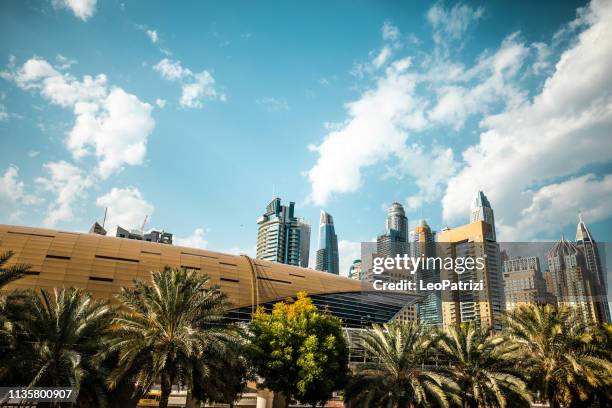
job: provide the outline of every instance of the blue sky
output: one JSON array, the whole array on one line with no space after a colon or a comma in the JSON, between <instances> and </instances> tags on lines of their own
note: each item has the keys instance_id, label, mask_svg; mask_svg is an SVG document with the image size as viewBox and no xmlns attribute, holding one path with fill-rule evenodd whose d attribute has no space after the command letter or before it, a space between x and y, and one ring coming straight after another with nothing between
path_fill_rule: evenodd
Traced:
<instances>
[{"instance_id":1,"label":"blue sky","mask_svg":"<svg viewBox=\"0 0 612 408\"><path fill-rule=\"evenodd\" d=\"M109 208L109 223L136 229L149 214L148 228L163 228L176 234L179 243L218 250L254 254L256 220L274 194L297 203L299 213L315 226L321 208L334 215L343 265L358 254L358 242L373 238L384 229L385 206L395 200L405 204L411 223L425 217L435 229L466 223L474 191L483 188L495 208L500 240L555 240L562 231L573 237L579 210L599 241L612 241L612 54L612 5L610 1L521 4L500 1L475 3L437 2L188 2L177 5L154 1L132 2L80 0L46 2L4 1L0 7L0 223L22 224L84 231Z\"/></svg>"}]
</instances>

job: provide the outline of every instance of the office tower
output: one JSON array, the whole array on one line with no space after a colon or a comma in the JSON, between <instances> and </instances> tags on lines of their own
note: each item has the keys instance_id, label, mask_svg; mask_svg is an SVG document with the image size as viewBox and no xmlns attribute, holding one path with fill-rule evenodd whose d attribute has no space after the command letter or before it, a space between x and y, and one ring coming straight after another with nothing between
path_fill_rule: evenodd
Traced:
<instances>
[{"instance_id":1,"label":"office tower","mask_svg":"<svg viewBox=\"0 0 612 408\"><path fill-rule=\"evenodd\" d=\"M298 223L300 230L300 266L306 268L309 266L310 245L311 229L310 225L302 218L298 218Z\"/></svg>"},{"instance_id":2,"label":"office tower","mask_svg":"<svg viewBox=\"0 0 612 408\"><path fill-rule=\"evenodd\" d=\"M362 262L361 259L357 259L355 260L354 260L349 269L349 278L359 280L363 280L362 266Z\"/></svg>"},{"instance_id":3,"label":"office tower","mask_svg":"<svg viewBox=\"0 0 612 408\"><path fill-rule=\"evenodd\" d=\"M403 206L397 202L391 204L388 210L386 222L386 232L377 237L377 255L384 257L392 257L398 254L403 254L408 253L407 239L408 225L408 221Z\"/></svg>"},{"instance_id":4,"label":"office tower","mask_svg":"<svg viewBox=\"0 0 612 408\"><path fill-rule=\"evenodd\" d=\"M532 257L521 257L508 259L503 262L504 289L506 305L506 310L510 311L519 306L525 304L554 304L553 298L547 293L546 284L541 272L539 258L532 255Z\"/></svg>"},{"instance_id":5,"label":"office tower","mask_svg":"<svg viewBox=\"0 0 612 408\"><path fill-rule=\"evenodd\" d=\"M435 232L433 232L425 220L420 220L414 231L409 232L409 240L410 256L414 258L420 257L431 258L436 256ZM420 323L426 325L441 325L442 321L441 296L440 291L433 290L425 292L419 292L426 297L421 303L417 304L417 315ZM426 285L430 283L440 283L440 272L435 263L428 265L422 265L416 270L417 282L421 281Z\"/></svg>"},{"instance_id":6,"label":"office tower","mask_svg":"<svg viewBox=\"0 0 612 408\"><path fill-rule=\"evenodd\" d=\"M125 229L120 226L117 226L116 237L121 238L151 242L167 244L172 245L173 241L173 234L163 231L156 230L152 230L147 233L142 234L143 232L139 230L129 230Z\"/></svg>"},{"instance_id":7,"label":"office tower","mask_svg":"<svg viewBox=\"0 0 612 408\"><path fill-rule=\"evenodd\" d=\"M465 322L474 321L478 325L490 327L496 330L501 330L502 326L501 317L504 303L503 284L501 268L501 258L499 246L495 241L490 239L490 226L483 221L477 221L469 224L454 228L446 228L438 234L437 256L444 259L453 258L456 263L458 259L472 258L474 261L481 260L484 267L474 267L472 271L466 270L461 273L447 266L445 261L440 273L440 279L463 284L483 282L482 290L442 290L442 317L444 326Z\"/></svg>"},{"instance_id":8,"label":"office tower","mask_svg":"<svg viewBox=\"0 0 612 408\"><path fill-rule=\"evenodd\" d=\"M337 234L336 235L332 216L324 211L321 211L320 217L318 249L316 255L316 270L325 271L339 275L339 260Z\"/></svg>"},{"instance_id":9,"label":"office tower","mask_svg":"<svg viewBox=\"0 0 612 408\"><path fill-rule=\"evenodd\" d=\"M554 287L553 282L552 273L547 269L543 274L546 286L546 291L549 293L554 295Z\"/></svg>"},{"instance_id":10,"label":"office tower","mask_svg":"<svg viewBox=\"0 0 612 408\"><path fill-rule=\"evenodd\" d=\"M471 206L470 224L478 221L482 221L487 224L487 228L486 239L493 241L496 241L496 237L494 215L493 210L488 199L485 194L481 191L479 191Z\"/></svg>"},{"instance_id":11,"label":"office tower","mask_svg":"<svg viewBox=\"0 0 612 408\"><path fill-rule=\"evenodd\" d=\"M295 202L290 202L288 206L281 205L281 198L275 198L266 206L266 211L262 216L257 219L258 232L256 258L290 265L299 266L301 261L301 230L299 221L295 214Z\"/></svg>"},{"instance_id":12,"label":"office tower","mask_svg":"<svg viewBox=\"0 0 612 408\"><path fill-rule=\"evenodd\" d=\"M584 255L587 269L597 288L598 295L600 301L595 304L599 306L597 312L599 315L598 320L604 322L611 322L610 310L607 300L607 288L606 275L602 266L597 242L593 238L588 228L582 219L582 215L579 215L579 222L577 226L576 239L576 243Z\"/></svg>"},{"instance_id":13,"label":"office tower","mask_svg":"<svg viewBox=\"0 0 612 408\"><path fill-rule=\"evenodd\" d=\"M555 244L548 253L548 265L552 276L554 293L560 306L565 305L575 310L578 319L585 323L604 323L603 303L599 293L599 287L596 277L590 273L584 253L576 244L568 241L562 236L560 241Z\"/></svg>"}]
</instances>

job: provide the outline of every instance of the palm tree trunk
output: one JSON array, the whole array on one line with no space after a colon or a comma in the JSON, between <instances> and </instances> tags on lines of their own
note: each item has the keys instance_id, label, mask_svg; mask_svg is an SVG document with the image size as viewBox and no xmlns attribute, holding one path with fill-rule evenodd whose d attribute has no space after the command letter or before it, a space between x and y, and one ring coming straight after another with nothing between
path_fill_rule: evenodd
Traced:
<instances>
[{"instance_id":1,"label":"palm tree trunk","mask_svg":"<svg viewBox=\"0 0 612 408\"><path fill-rule=\"evenodd\" d=\"M161 396L159 404L159 408L168 408L168 402L172 389L172 381L169 375L164 373L161 377Z\"/></svg>"}]
</instances>

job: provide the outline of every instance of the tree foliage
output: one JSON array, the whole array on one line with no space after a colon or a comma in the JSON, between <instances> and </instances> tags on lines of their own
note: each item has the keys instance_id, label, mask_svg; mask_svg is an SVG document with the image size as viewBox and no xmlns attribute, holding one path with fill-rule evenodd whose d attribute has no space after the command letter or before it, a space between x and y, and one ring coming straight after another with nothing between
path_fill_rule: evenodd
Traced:
<instances>
[{"instance_id":1,"label":"tree foliage","mask_svg":"<svg viewBox=\"0 0 612 408\"><path fill-rule=\"evenodd\" d=\"M263 386L284 395L289 401L297 400L314 406L325 403L332 395L334 391L344 388L348 373L348 344L343 334L340 320L326 313L319 312L308 296L303 292L298 294L297 299L276 303L269 314L260 306L255 313L250 327L251 337L250 358L257 373L263 380Z\"/></svg>"}]
</instances>

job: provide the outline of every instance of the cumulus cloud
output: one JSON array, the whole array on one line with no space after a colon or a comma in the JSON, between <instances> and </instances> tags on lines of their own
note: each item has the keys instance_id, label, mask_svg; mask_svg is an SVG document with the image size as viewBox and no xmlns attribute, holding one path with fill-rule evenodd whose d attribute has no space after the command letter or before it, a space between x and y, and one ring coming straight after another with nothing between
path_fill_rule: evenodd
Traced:
<instances>
[{"instance_id":1,"label":"cumulus cloud","mask_svg":"<svg viewBox=\"0 0 612 408\"><path fill-rule=\"evenodd\" d=\"M174 237L174 244L176 245L188 247L205 249L208 245L208 241L205 237L205 230L202 228L196 228L189 236L185 237Z\"/></svg>"},{"instance_id":2,"label":"cumulus cloud","mask_svg":"<svg viewBox=\"0 0 612 408\"><path fill-rule=\"evenodd\" d=\"M97 0L52 0L52 4L57 8L63 8L70 9L74 14L77 17L84 21L86 21L93 16L96 10L96 6Z\"/></svg>"},{"instance_id":3,"label":"cumulus cloud","mask_svg":"<svg viewBox=\"0 0 612 408\"><path fill-rule=\"evenodd\" d=\"M109 87L107 77L101 74L94 77L86 75L80 80L67 73L61 73L44 59L34 57L27 61L16 72L4 73L4 77L13 80L21 89L37 91L46 99L52 103L67 108L72 108L75 115L75 125L68 133L66 145L75 159L79 159L92 154L98 159L97 174L104 179L121 170L124 165L138 165L143 163L145 157L147 139L154 129L155 123L151 115L152 106L139 100L136 96L128 93L118 87Z\"/></svg>"},{"instance_id":4,"label":"cumulus cloud","mask_svg":"<svg viewBox=\"0 0 612 408\"><path fill-rule=\"evenodd\" d=\"M442 57L448 55L449 51L449 45L454 42L461 42L466 32L472 23L480 19L484 14L484 10L482 7L474 8L468 5L460 3L455 4L452 8L446 8L440 1L428 10L426 17L433 30L433 39L436 44L436 57Z\"/></svg>"},{"instance_id":5,"label":"cumulus cloud","mask_svg":"<svg viewBox=\"0 0 612 408\"><path fill-rule=\"evenodd\" d=\"M157 106L161 109L163 109L166 105L167 101L165 99L157 98L155 102Z\"/></svg>"},{"instance_id":6,"label":"cumulus cloud","mask_svg":"<svg viewBox=\"0 0 612 408\"><path fill-rule=\"evenodd\" d=\"M383 39L389 41L395 41L399 40L400 34L400 32L398 28L389 21L385 21L383 25L381 30Z\"/></svg>"},{"instance_id":7,"label":"cumulus cloud","mask_svg":"<svg viewBox=\"0 0 612 408\"><path fill-rule=\"evenodd\" d=\"M154 206L144 198L140 190L134 187L118 188L116 187L106 194L101 196L96 199L96 206L107 209L107 219L106 223L112 231L117 225L129 230L134 229L140 229L146 216L151 216L154 211Z\"/></svg>"},{"instance_id":8,"label":"cumulus cloud","mask_svg":"<svg viewBox=\"0 0 612 408\"><path fill-rule=\"evenodd\" d=\"M609 207L600 208L600 200L592 199L593 195L604 194L610 190L608 177L598 181L591 176L583 176L570 181L550 182L575 175L589 165L609 162L612 152L609 133L612 126L612 87L608 76L612 69L612 1L593 1L580 18L588 21L588 27L580 33L573 45L562 54L551 76L546 79L542 91L527 103L495 115L486 116L481 123L483 130L479 143L463 151L464 167L449 183L443 202L443 217L448 222L464 219L473 195L477 189L484 190L494 206L501 240L527 239L547 230L549 224L555 222L560 226L567 222L567 210L548 211L543 203L549 202L548 196L572 202L564 204L574 212L579 208L586 213L593 211L597 220L612 215ZM588 188L593 194L586 194L580 189L569 195L569 186ZM560 192L568 193L568 197L560 198ZM537 222L539 218L547 221L543 223Z\"/></svg>"},{"instance_id":9,"label":"cumulus cloud","mask_svg":"<svg viewBox=\"0 0 612 408\"><path fill-rule=\"evenodd\" d=\"M22 212L24 206L41 203L43 201L34 195L26 193L24 182L19 179L19 170L17 166L9 165L4 174L0 176L0 217L6 217L12 221L18 219Z\"/></svg>"},{"instance_id":10,"label":"cumulus cloud","mask_svg":"<svg viewBox=\"0 0 612 408\"><path fill-rule=\"evenodd\" d=\"M183 67L180 61L176 61L164 58L153 67L165 80L180 82L182 88L182 92L180 100L180 104L185 107L192 108L202 108L204 100L217 100L226 101L225 95L216 89L215 80L210 72L206 70L199 72L194 72L187 68Z\"/></svg>"},{"instance_id":11,"label":"cumulus cloud","mask_svg":"<svg viewBox=\"0 0 612 408\"><path fill-rule=\"evenodd\" d=\"M81 169L65 161L45 163L43 167L47 174L47 177L40 177L35 180L42 190L52 193L55 197L53 201L49 204L48 211L43 223L47 227L52 227L62 221L70 221L74 220L74 208L77 201L85 196L87 188L91 186L93 182L91 178Z\"/></svg>"}]
</instances>

